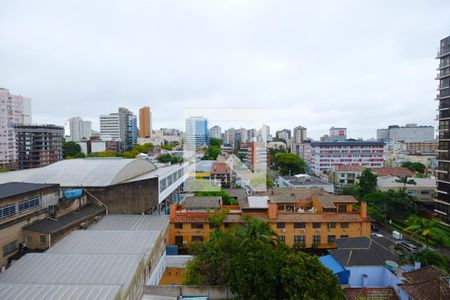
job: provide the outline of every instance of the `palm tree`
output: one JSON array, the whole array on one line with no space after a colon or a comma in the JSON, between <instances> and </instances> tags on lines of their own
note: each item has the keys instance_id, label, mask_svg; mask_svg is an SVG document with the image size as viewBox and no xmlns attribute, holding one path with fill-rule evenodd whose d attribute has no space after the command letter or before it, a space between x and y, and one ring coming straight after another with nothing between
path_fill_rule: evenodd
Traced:
<instances>
[{"instance_id":1,"label":"palm tree","mask_svg":"<svg viewBox=\"0 0 450 300\"><path fill-rule=\"evenodd\" d=\"M251 240L263 243L272 244L276 243L278 239L276 233L273 231L268 222L264 222L256 219L247 219L243 226L237 227L237 233L242 239L241 245L245 244L251 241Z\"/></svg>"},{"instance_id":2,"label":"palm tree","mask_svg":"<svg viewBox=\"0 0 450 300\"><path fill-rule=\"evenodd\" d=\"M423 218L416 216L410 216L407 221L408 227L404 229L405 231L413 234L419 237L423 237L427 242L432 241L436 242L440 244L444 244L447 242L448 238L445 231L444 231L438 227L438 223L434 220ZM427 249L428 251L428 245L426 245Z\"/></svg>"}]
</instances>

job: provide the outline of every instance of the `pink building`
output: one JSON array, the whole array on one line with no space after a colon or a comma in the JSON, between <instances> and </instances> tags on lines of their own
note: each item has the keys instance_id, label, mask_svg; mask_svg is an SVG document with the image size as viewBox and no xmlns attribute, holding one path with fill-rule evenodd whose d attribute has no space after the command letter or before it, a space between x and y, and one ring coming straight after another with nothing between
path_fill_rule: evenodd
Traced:
<instances>
[{"instance_id":1,"label":"pink building","mask_svg":"<svg viewBox=\"0 0 450 300\"><path fill-rule=\"evenodd\" d=\"M31 122L31 99L22 96L10 94L9 90L0 88L0 166L10 166L15 163L17 159L16 146L16 142L14 134L14 125L29 125Z\"/></svg>"}]
</instances>

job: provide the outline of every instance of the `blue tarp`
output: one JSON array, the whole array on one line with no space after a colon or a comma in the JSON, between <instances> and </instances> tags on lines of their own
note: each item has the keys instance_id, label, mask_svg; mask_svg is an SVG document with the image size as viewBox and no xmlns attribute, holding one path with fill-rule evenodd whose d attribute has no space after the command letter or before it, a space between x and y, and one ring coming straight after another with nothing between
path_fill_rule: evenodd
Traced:
<instances>
[{"instance_id":1,"label":"blue tarp","mask_svg":"<svg viewBox=\"0 0 450 300\"><path fill-rule=\"evenodd\" d=\"M72 199L78 198L83 195L83 190L81 189L73 189L69 190L65 190L64 193L64 198L69 200Z\"/></svg>"},{"instance_id":2,"label":"blue tarp","mask_svg":"<svg viewBox=\"0 0 450 300\"><path fill-rule=\"evenodd\" d=\"M350 271L345 269L341 264L330 255L326 255L319 258L319 261L326 267L332 271L333 275L335 275L338 277L341 284L348 284L349 277L350 275Z\"/></svg>"}]
</instances>

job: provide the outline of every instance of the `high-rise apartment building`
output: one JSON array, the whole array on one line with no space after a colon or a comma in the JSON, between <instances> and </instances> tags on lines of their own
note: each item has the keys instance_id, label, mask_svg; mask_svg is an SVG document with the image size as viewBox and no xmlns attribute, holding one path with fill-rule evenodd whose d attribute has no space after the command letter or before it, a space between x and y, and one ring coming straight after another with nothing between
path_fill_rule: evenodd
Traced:
<instances>
[{"instance_id":1,"label":"high-rise apartment building","mask_svg":"<svg viewBox=\"0 0 450 300\"><path fill-rule=\"evenodd\" d=\"M107 141L119 141L122 149L127 150L131 149L135 145L137 144L137 119L135 115L130 111L126 108L120 107L118 113L113 113L106 115L100 115L100 131L101 139Z\"/></svg>"},{"instance_id":2,"label":"high-rise apartment building","mask_svg":"<svg viewBox=\"0 0 450 300\"><path fill-rule=\"evenodd\" d=\"M384 160L383 156L384 150L384 142L374 141L337 141L335 142L311 142L311 157L310 166L312 171L316 174L321 174L323 171L332 170L342 166L361 166L369 168L382 168L384 164Z\"/></svg>"},{"instance_id":3,"label":"high-rise apartment building","mask_svg":"<svg viewBox=\"0 0 450 300\"><path fill-rule=\"evenodd\" d=\"M8 167L12 167L15 163L17 159L16 142L14 128L17 125L26 125L31 124L31 99L18 95L13 95L6 89L0 88L0 166Z\"/></svg>"},{"instance_id":4,"label":"high-rise apartment building","mask_svg":"<svg viewBox=\"0 0 450 300\"><path fill-rule=\"evenodd\" d=\"M429 142L434 140L434 126L419 126L416 124L406 124L405 126L391 125L386 129L377 129L377 141L383 141L387 143L398 142L412 142L416 143L421 142Z\"/></svg>"},{"instance_id":5,"label":"high-rise apartment building","mask_svg":"<svg viewBox=\"0 0 450 300\"><path fill-rule=\"evenodd\" d=\"M437 152L438 166L436 171L437 173L437 199L435 199L435 211L441 219L447 222L450 222L450 142L450 35L440 41L440 49L436 57L439 61L438 73L436 79L439 80L439 92L436 97L439 102L438 113L439 111L438 120L439 125L438 130L438 140L439 144Z\"/></svg>"},{"instance_id":6,"label":"high-rise apartment building","mask_svg":"<svg viewBox=\"0 0 450 300\"><path fill-rule=\"evenodd\" d=\"M306 128L302 126L296 126L293 131L292 144L298 144L302 143L306 140L307 136L307 128Z\"/></svg>"},{"instance_id":7,"label":"high-rise apartment building","mask_svg":"<svg viewBox=\"0 0 450 300\"><path fill-rule=\"evenodd\" d=\"M62 147L64 140L64 128L56 125L20 125L14 127L17 151L17 167L20 169L25 169L41 167L51 164L63 159L62 154Z\"/></svg>"},{"instance_id":8,"label":"high-rise apartment building","mask_svg":"<svg viewBox=\"0 0 450 300\"><path fill-rule=\"evenodd\" d=\"M280 130L276 132L276 137L279 139L284 139L287 143L291 138L291 130L287 129L282 129L284 130Z\"/></svg>"},{"instance_id":9,"label":"high-rise apartment building","mask_svg":"<svg viewBox=\"0 0 450 300\"><path fill-rule=\"evenodd\" d=\"M329 135L324 135L326 136L321 137L321 141L328 142L345 141L347 138L347 128L333 127L329 129Z\"/></svg>"},{"instance_id":10,"label":"high-rise apartment building","mask_svg":"<svg viewBox=\"0 0 450 300\"><path fill-rule=\"evenodd\" d=\"M66 141L71 141L78 142L84 140L88 140L91 138L92 132L92 125L91 121L86 121L82 120L82 118L78 116L78 117L69 118L65 123L65 137Z\"/></svg>"},{"instance_id":11,"label":"high-rise apartment building","mask_svg":"<svg viewBox=\"0 0 450 300\"><path fill-rule=\"evenodd\" d=\"M150 109L148 106L143 106L139 111L139 137L146 138L147 138L151 137L152 133L152 117Z\"/></svg>"},{"instance_id":12,"label":"high-rise apartment building","mask_svg":"<svg viewBox=\"0 0 450 300\"><path fill-rule=\"evenodd\" d=\"M216 126L211 127L209 130L209 134L210 138L214 138L221 139L222 137L221 127L216 125Z\"/></svg>"},{"instance_id":13,"label":"high-rise apartment building","mask_svg":"<svg viewBox=\"0 0 450 300\"><path fill-rule=\"evenodd\" d=\"M203 146L207 146L209 143L208 120L203 117L191 117L186 119L185 127L186 133L186 145L187 149L191 150L195 150L195 149Z\"/></svg>"}]
</instances>

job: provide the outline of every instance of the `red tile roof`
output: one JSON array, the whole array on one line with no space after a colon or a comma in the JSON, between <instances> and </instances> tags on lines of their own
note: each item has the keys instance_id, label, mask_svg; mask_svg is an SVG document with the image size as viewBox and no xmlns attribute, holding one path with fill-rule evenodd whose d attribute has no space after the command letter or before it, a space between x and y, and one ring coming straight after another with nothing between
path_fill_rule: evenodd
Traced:
<instances>
[{"instance_id":1,"label":"red tile roof","mask_svg":"<svg viewBox=\"0 0 450 300\"><path fill-rule=\"evenodd\" d=\"M395 300L399 299L394 289L389 287L390 288L344 288L343 291L344 297L348 300L370 299L377 300Z\"/></svg>"},{"instance_id":2,"label":"red tile roof","mask_svg":"<svg viewBox=\"0 0 450 300\"><path fill-rule=\"evenodd\" d=\"M403 284L399 284L399 287L408 294L411 298L418 300L450 299L449 276L436 267L431 265L420 269L404 273L403 272L404 277L410 282Z\"/></svg>"},{"instance_id":3,"label":"red tile roof","mask_svg":"<svg viewBox=\"0 0 450 300\"><path fill-rule=\"evenodd\" d=\"M230 168L226 165L228 164L220 162L216 162L212 164L211 174L229 174L230 172Z\"/></svg>"},{"instance_id":4,"label":"red tile roof","mask_svg":"<svg viewBox=\"0 0 450 300\"><path fill-rule=\"evenodd\" d=\"M381 168L371 169L372 172L376 174L380 177L389 176L414 176L413 172L408 169L404 167L383 167L385 168ZM361 172L365 170L366 168L359 166L341 166L335 171L340 172Z\"/></svg>"}]
</instances>

